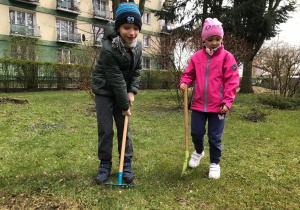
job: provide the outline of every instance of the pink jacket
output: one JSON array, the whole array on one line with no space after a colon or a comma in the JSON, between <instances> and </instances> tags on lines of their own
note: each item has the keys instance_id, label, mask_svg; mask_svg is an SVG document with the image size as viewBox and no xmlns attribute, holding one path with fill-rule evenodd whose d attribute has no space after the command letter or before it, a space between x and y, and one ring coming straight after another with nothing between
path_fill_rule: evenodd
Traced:
<instances>
[{"instance_id":1,"label":"pink jacket","mask_svg":"<svg viewBox=\"0 0 300 210\"><path fill-rule=\"evenodd\" d=\"M189 87L195 79L195 85L193 94L192 98L191 109L203 112L207 112L220 113L220 106L223 102L230 109L233 101L236 95L236 92L239 85L239 73L235 59L233 55L229 52L225 50L222 44L216 52L211 56L206 52L204 48L193 55L190 62L182 76L180 80L180 84L185 82Z\"/></svg>"}]
</instances>

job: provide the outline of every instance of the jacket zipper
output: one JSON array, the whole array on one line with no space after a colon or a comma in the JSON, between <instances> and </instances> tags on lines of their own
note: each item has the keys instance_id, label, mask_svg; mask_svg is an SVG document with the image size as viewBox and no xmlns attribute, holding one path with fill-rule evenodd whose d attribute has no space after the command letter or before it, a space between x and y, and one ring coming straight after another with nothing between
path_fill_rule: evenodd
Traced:
<instances>
[{"instance_id":1,"label":"jacket zipper","mask_svg":"<svg viewBox=\"0 0 300 210\"><path fill-rule=\"evenodd\" d=\"M130 51L129 49L129 55L131 51L132 55L132 60L129 72L127 76L126 82L127 81L126 83L128 84L131 77L133 73L134 69L135 55L135 51L131 49Z\"/></svg>"},{"instance_id":2,"label":"jacket zipper","mask_svg":"<svg viewBox=\"0 0 300 210\"><path fill-rule=\"evenodd\" d=\"M206 112L207 108L207 88L208 80L209 66L210 61L211 57L210 55L209 57L206 70L206 75L205 90L205 103L204 112Z\"/></svg>"},{"instance_id":3,"label":"jacket zipper","mask_svg":"<svg viewBox=\"0 0 300 210\"><path fill-rule=\"evenodd\" d=\"M223 99L222 88L222 84L220 84L220 90L221 98L221 102Z\"/></svg>"}]
</instances>

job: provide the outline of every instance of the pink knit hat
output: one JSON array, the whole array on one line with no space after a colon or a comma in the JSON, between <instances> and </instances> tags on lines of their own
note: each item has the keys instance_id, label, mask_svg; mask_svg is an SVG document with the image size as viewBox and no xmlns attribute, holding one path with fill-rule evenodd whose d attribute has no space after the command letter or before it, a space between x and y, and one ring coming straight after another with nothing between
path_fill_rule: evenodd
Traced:
<instances>
[{"instance_id":1,"label":"pink knit hat","mask_svg":"<svg viewBox=\"0 0 300 210\"><path fill-rule=\"evenodd\" d=\"M223 38L224 32L222 27L222 23L216 18L206 18L204 24L202 32L202 39L203 43L208 37L215 35L217 35Z\"/></svg>"}]
</instances>

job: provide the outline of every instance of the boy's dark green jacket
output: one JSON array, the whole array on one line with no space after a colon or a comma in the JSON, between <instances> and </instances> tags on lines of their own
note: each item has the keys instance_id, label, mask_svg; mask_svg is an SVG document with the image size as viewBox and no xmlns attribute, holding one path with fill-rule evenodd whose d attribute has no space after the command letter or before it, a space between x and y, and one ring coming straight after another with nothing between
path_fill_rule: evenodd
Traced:
<instances>
[{"instance_id":1,"label":"boy's dark green jacket","mask_svg":"<svg viewBox=\"0 0 300 210\"><path fill-rule=\"evenodd\" d=\"M116 49L112 47L112 39L118 35L114 28L114 22L109 22L106 27L104 36L107 39L103 39L102 46L99 57L92 74L92 89L93 93L104 96L115 97L119 106L124 110L128 110L130 105L129 104L129 99L127 93L130 92L137 94L138 89L140 80L140 74L142 67L141 58L142 60L142 47L141 42L138 38L136 47L131 50L130 49L123 55Z\"/></svg>"}]
</instances>

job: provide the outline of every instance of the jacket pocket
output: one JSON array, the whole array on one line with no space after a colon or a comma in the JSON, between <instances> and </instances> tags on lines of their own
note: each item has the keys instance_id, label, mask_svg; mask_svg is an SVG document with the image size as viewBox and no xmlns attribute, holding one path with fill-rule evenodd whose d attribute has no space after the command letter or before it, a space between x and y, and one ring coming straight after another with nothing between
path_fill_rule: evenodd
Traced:
<instances>
[{"instance_id":1,"label":"jacket pocket","mask_svg":"<svg viewBox=\"0 0 300 210\"><path fill-rule=\"evenodd\" d=\"M97 84L97 88L100 89L106 86L106 80L102 79L101 78L101 82Z\"/></svg>"},{"instance_id":2,"label":"jacket pocket","mask_svg":"<svg viewBox=\"0 0 300 210\"><path fill-rule=\"evenodd\" d=\"M195 84L190 98L188 103L188 107L189 111L192 105L193 99L194 101L195 94L197 83L196 81Z\"/></svg>"}]
</instances>

